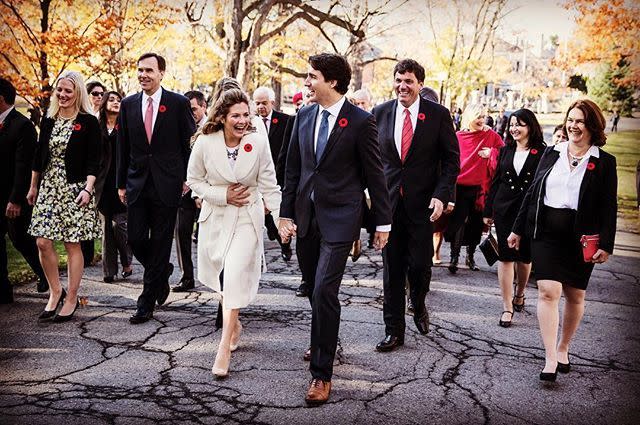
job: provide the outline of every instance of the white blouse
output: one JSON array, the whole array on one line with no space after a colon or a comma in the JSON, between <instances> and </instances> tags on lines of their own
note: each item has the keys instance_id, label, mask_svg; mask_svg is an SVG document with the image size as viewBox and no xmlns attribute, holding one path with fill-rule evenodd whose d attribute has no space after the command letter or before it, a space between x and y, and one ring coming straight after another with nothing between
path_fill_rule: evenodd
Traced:
<instances>
[{"instance_id":1,"label":"white blouse","mask_svg":"<svg viewBox=\"0 0 640 425\"><path fill-rule=\"evenodd\" d=\"M513 165L515 169L517 175L520 175L520 173L528 156L529 152L529 150L524 150L526 151L515 151L513 162Z\"/></svg>"},{"instance_id":2,"label":"white blouse","mask_svg":"<svg viewBox=\"0 0 640 425\"><path fill-rule=\"evenodd\" d=\"M554 146L555 150L560 152L559 158L552 168L546 180L546 187L544 199L544 205L554 208L565 208L577 210L578 206L580 187L586 171L590 156L599 157L599 148L593 145L587 152L577 166L572 171L567 152L569 142L563 142Z\"/></svg>"}]
</instances>

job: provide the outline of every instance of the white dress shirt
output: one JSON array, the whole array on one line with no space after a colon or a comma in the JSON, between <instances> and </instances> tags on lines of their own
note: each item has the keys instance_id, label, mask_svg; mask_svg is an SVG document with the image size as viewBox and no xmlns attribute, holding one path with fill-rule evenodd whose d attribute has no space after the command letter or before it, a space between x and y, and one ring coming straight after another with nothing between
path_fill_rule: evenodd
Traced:
<instances>
[{"instance_id":1,"label":"white dress shirt","mask_svg":"<svg viewBox=\"0 0 640 425\"><path fill-rule=\"evenodd\" d=\"M395 144L399 155L401 158L401 151L402 133L405 116L405 109L409 109L410 114L410 118L413 131L414 134L417 122L417 116L419 112L420 97L418 96L414 103L407 108L405 108L398 100L397 104L395 122L394 132L394 136Z\"/></svg>"},{"instance_id":2,"label":"white dress shirt","mask_svg":"<svg viewBox=\"0 0 640 425\"><path fill-rule=\"evenodd\" d=\"M198 129L202 129L202 128L207 121L207 114L205 114L201 120L197 123L197 127Z\"/></svg>"},{"instance_id":3,"label":"white dress shirt","mask_svg":"<svg viewBox=\"0 0 640 425\"><path fill-rule=\"evenodd\" d=\"M151 98L153 102L153 113L152 126L151 128L153 133L154 128L159 109L162 92L162 87L160 87L152 96L148 96L146 93L142 92L142 102L141 107L143 124L145 118L147 107L148 109L148 99Z\"/></svg>"},{"instance_id":4,"label":"white dress shirt","mask_svg":"<svg viewBox=\"0 0 640 425\"><path fill-rule=\"evenodd\" d=\"M554 208L565 208L577 210L578 206L580 188L586 171L590 156L599 157L599 148L592 145L578 165L571 171L569 158L567 153L569 142L563 142L555 145L554 150L559 151L560 155L549 174L546 180L546 187L544 199L544 205Z\"/></svg>"},{"instance_id":5,"label":"white dress shirt","mask_svg":"<svg viewBox=\"0 0 640 425\"><path fill-rule=\"evenodd\" d=\"M14 108L14 105L7 109L7 110L0 114L0 123L4 123L5 120L8 115Z\"/></svg>"},{"instance_id":6,"label":"white dress shirt","mask_svg":"<svg viewBox=\"0 0 640 425\"><path fill-rule=\"evenodd\" d=\"M336 103L326 108L330 115L328 117L328 123L327 142L337 119L337 117L346 99L343 95ZM320 125L322 117L322 112L326 109L319 105L318 112L316 119L314 134L314 153L316 149Z\"/></svg>"},{"instance_id":7,"label":"white dress shirt","mask_svg":"<svg viewBox=\"0 0 640 425\"><path fill-rule=\"evenodd\" d=\"M520 173L524 165L529 154L529 150L528 149L524 151L515 151L513 161L513 165L517 175L520 175Z\"/></svg>"}]
</instances>

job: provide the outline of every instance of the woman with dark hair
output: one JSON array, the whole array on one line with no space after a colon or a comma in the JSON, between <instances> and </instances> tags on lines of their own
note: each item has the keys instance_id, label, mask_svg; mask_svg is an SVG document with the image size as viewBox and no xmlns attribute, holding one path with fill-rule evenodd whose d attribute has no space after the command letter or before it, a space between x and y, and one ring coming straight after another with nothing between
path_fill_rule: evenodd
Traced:
<instances>
[{"instance_id":1,"label":"woman with dark hair","mask_svg":"<svg viewBox=\"0 0 640 425\"><path fill-rule=\"evenodd\" d=\"M552 143L553 145L557 145L559 143L564 142L568 140L568 137L566 128L564 124L558 124L554 129L552 135Z\"/></svg>"},{"instance_id":2,"label":"woman with dark hair","mask_svg":"<svg viewBox=\"0 0 640 425\"><path fill-rule=\"evenodd\" d=\"M246 307L255 299L264 262L263 230L266 211L270 211L277 223L281 196L267 138L255 132L249 131L250 119L249 100L246 94L236 88L220 92L203 128L196 136L187 171L187 184L203 201L198 221L200 225L198 249L198 280L221 294L223 318L222 333L212 372L217 379L227 377L232 352L237 348L242 326L238 318L240 308ZM221 285L220 276L223 271L226 284Z\"/></svg>"},{"instance_id":3,"label":"woman with dark hair","mask_svg":"<svg viewBox=\"0 0 640 425\"><path fill-rule=\"evenodd\" d=\"M108 91L105 95L99 109L99 120L102 137L102 159L100 172L96 180L96 196L98 209L102 215L103 233L102 243L103 267L103 280L107 283L113 282L118 273L118 255L123 268L121 275L124 279L132 274L132 252L127 242L127 208L119 199L116 186L116 163L115 159L117 150L117 119L122 97L117 91Z\"/></svg>"},{"instance_id":4,"label":"woman with dark hair","mask_svg":"<svg viewBox=\"0 0 640 425\"><path fill-rule=\"evenodd\" d=\"M47 118L43 119L32 170L31 186L27 195L27 202L34 207L29 233L36 238L40 258L50 289L49 300L44 310L39 316L39 320L50 320L54 322L65 322L71 320L79 304L78 293L84 269L84 262L80 242L100 237L101 231L95 206L94 185L100 162L100 134L98 121L92 112L82 75L73 71L65 71L56 81L54 94L47 114ZM68 258L68 294L60 282L58 255L54 247L55 240L63 242Z\"/></svg>"},{"instance_id":5,"label":"woman with dark hair","mask_svg":"<svg viewBox=\"0 0 640 425\"><path fill-rule=\"evenodd\" d=\"M523 236L529 237L532 241L532 260L536 273L538 288L538 302L537 313L545 351L545 365L539 378L544 381L555 381L557 372L566 373L570 371L569 352L570 344L584 313L585 293L594 264L606 262L613 251L616 229L617 199L617 178L615 157L599 148L606 143L605 129L606 121L600 109L594 102L585 99L574 102L568 109L565 120L569 141L546 148L536 171L534 180L525 196L508 241L510 248L521 249ZM565 299L561 337L558 343L559 301L563 292Z\"/></svg>"},{"instance_id":6,"label":"woman with dark hair","mask_svg":"<svg viewBox=\"0 0 640 425\"><path fill-rule=\"evenodd\" d=\"M500 151L496 172L487 198L483 216L485 224L495 224L499 249L498 279L503 299L503 311L499 321L500 326L507 327L511 325L514 310L520 312L524 309L525 297L524 295L531 268L531 254L530 243L528 239L521 241L519 252L508 247L507 240L523 199L533 179L534 174L545 147L542 130L533 112L527 109L521 109L511 113L505 148ZM514 262L517 269L517 282L515 296L513 293L512 284L514 280Z\"/></svg>"},{"instance_id":7,"label":"woman with dark hair","mask_svg":"<svg viewBox=\"0 0 640 425\"><path fill-rule=\"evenodd\" d=\"M446 239L451 243L451 259L448 268L453 275L457 272L460 251L462 246L467 246L467 258L466 263L470 270L479 270L474 259L475 248L479 244L483 228L482 213L484 206L484 199L488 190L495 167L499 150L504 144L500 136L484 124L485 110L483 106L477 104L468 106L462 115L461 124L462 130L456 133L460 149L460 170L456 184L455 205L445 232Z\"/></svg>"}]
</instances>

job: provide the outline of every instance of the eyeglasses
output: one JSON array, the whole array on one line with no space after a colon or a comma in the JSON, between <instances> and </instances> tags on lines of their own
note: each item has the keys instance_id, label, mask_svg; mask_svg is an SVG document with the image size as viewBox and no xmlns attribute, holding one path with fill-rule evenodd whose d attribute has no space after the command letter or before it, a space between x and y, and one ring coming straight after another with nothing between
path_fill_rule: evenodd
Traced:
<instances>
[{"instance_id":1,"label":"eyeglasses","mask_svg":"<svg viewBox=\"0 0 640 425\"><path fill-rule=\"evenodd\" d=\"M104 94L104 92L94 91L93 90L90 94L95 97L102 97Z\"/></svg>"}]
</instances>

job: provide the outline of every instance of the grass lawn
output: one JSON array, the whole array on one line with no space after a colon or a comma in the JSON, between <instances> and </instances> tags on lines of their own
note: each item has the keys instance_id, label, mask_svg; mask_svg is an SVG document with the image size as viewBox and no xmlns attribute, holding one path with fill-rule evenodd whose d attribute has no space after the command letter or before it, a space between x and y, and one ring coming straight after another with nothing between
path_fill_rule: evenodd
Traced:
<instances>
[{"instance_id":1,"label":"grass lawn","mask_svg":"<svg viewBox=\"0 0 640 425\"><path fill-rule=\"evenodd\" d=\"M636 168L637 164L640 159L640 130L630 130L607 134L607 142L603 149L614 155L617 161L618 179L618 200L619 216L624 219L624 229L635 232L640 232L640 219L637 207L636 178Z\"/></svg>"}]
</instances>

